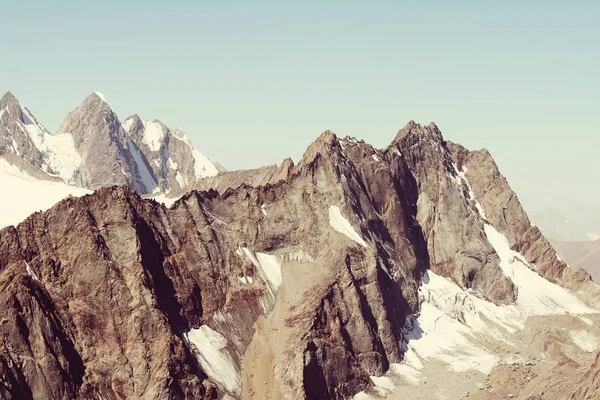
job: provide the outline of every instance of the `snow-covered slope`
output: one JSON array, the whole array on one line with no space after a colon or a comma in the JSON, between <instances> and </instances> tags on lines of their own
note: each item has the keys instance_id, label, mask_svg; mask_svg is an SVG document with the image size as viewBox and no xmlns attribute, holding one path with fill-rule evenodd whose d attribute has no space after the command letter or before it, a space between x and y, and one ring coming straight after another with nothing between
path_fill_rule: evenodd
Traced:
<instances>
[{"instance_id":1,"label":"snow-covered slope","mask_svg":"<svg viewBox=\"0 0 600 400\"><path fill-rule=\"evenodd\" d=\"M491 341L510 343L512 336L525 329L526 320L530 317L539 316L597 314L598 310L590 307L571 291L542 277L537 271L536 265L528 262L525 256L512 249L506 237L487 220L485 210L477 200L465 174L466 168L460 171L455 166L456 176L451 176L454 182L463 189L463 193L475 216L483 223L486 238L500 260L500 266L505 276L513 282L516 290L516 300L514 304L498 305L482 298L480 293L460 286L450 278L440 276L429 270L424 273L419 291L420 313L406 319L405 349L404 360L400 363L391 365L386 376L371 376L375 392L381 396L396 399L405 387L419 386L427 382L423 374L427 365L438 364L444 365L445 369L455 374L470 371L487 375L497 366L503 363L513 363L512 355L502 355L492 350ZM575 343L587 352L595 351L597 343L594 335L587 336L578 331L568 332ZM354 396L354 400L372 400L375 398L363 391Z\"/></svg>"},{"instance_id":2,"label":"snow-covered slope","mask_svg":"<svg viewBox=\"0 0 600 400\"><path fill-rule=\"evenodd\" d=\"M16 167L3 158L0 158L0 181L2 185L2 195L0 195L0 228L10 225L16 225L26 218L34 212L48 209L56 203L70 195L75 196L81 196L92 192L86 189L70 186L60 182L47 181L34 178Z\"/></svg>"},{"instance_id":3,"label":"snow-covered slope","mask_svg":"<svg viewBox=\"0 0 600 400\"><path fill-rule=\"evenodd\" d=\"M45 172L58 176L69 184L73 182L81 163L81 158L74 145L73 136L66 134L52 135L34 116L29 109L24 106L9 92L0 101L0 125L5 141L4 150L15 154Z\"/></svg>"}]
</instances>

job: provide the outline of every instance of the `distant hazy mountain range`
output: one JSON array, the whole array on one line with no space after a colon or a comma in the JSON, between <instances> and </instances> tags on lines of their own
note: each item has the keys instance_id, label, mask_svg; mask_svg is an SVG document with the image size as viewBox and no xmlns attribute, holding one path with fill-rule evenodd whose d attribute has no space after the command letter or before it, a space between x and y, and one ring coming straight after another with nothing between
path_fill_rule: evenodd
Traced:
<instances>
[{"instance_id":1,"label":"distant hazy mountain range","mask_svg":"<svg viewBox=\"0 0 600 400\"><path fill-rule=\"evenodd\" d=\"M561 211L553 210L548 210L532 216L532 221L538 226L545 236L557 241L592 241L600 239L600 220L594 218L595 214L591 212L588 222L577 222L565 216Z\"/></svg>"}]
</instances>

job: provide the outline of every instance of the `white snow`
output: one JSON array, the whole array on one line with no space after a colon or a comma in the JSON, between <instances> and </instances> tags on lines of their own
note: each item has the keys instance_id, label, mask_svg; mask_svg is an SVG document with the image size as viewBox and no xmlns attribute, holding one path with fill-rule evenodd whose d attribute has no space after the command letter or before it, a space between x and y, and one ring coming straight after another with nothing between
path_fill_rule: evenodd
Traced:
<instances>
[{"instance_id":1,"label":"white snow","mask_svg":"<svg viewBox=\"0 0 600 400\"><path fill-rule=\"evenodd\" d=\"M94 94L97 96L106 104L112 109L113 109L111 104L107 101L104 95L100 92L99 91L95 91Z\"/></svg>"},{"instance_id":2,"label":"white snow","mask_svg":"<svg viewBox=\"0 0 600 400\"><path fill-rule=\"evenodd\" d=\"M282 282L282 269L283 261L280 257L263 253L254 252L247 248L243 247L236 250L235 254L241 257L245 255L257 268L261 277L266 284L268 291L267 295L260 300L260 304L264 312L267 313L271 310L275 303L276 293Z\"/></svg>"},{"instance_id":3,"label":"white snow","mask_svg":"<svg viewBox=\"0 0 600 400\"><path fill-rule=\"evenodd\" d=\"M364 392L360 392L355 395L354 395L352 399L355 400L375 400L375 398L368 394Z\"/></svg>"},{"instance_id":4,"label":"white snow","mask_svg":"<svg viewBox=\"0 0 600 400\"><path fill-rule=\"evenodd\" d=\"M155 191L158 187L158 186L151 173L147 165L143 162L143 157L140 150L127 133L126 134L127 144L133 159L133 161L136 165L139 177L147 192L151 193Z\"/></svg>"},{"instance_id":5,"label":"white snow","mask_svg":"<svg viewBox=\"0 0 600 400\"><path fill-rule=\"evenodd\" d=\"M208 376L213 381L230 394L239 395L241 391L241 378L240 373L232 357L227 349L228 341L223 335L213 330L205 324L196 329L192 329L184 335L187 341L195 347L196 351L196 356L203 370Z\"/></svg>"},{"instance_id":6,"label":"white snow","mask_svg":"<svg viewBox=\"0 0 600 400\"><path fill-rule=\"evenodd\" d=\"M480 204L475 198L474 193L466 176L467 168L465 165L460 172L457 167L453 162L453 166L458 175L456 178L452 176L451 177L456 184L462 187L464 183L469 194L469 197L474 200L477 209L481 217L485 220L487 218L482 206Z\"/></svg>"},{"instance_id":7,"label":"white snow","mask_svg":"<svg viewBox=\"0 0 600 400\"><path fill-rule=\"evenodd\" d=\"M490 243L494 248L501 260L500 265L505 274L510 278L518 289L517 306L527 315L543 315L568 313L577 314L584 314L598 312L589 308L577 297L567 290L545 279L533 270L522 255L510 249L507 239L491 225L485 224L485 233Z\"/></svg>"},{"instance_id":8,"label":"white snow","mask_svg":"<svg viewBox=\"0 0 600 400\"><path fill-rule=\"evenodd\" d=\"M201 153L194 147L192 146L194 162L194 169L196 177L199 178L218 175L219 171L213 162Z\"/></svg>"},{"instance_id":9,"label":"white snow","mask_svg":"<svg viewBox=\"0 0 600 400\"><path fill-rule=\"evenodd\" d=\"M173 161L173 159L169 157L167 160L167 164L168 168L173 170L177 170L178 166L178 164L177 163Z\"/></svg>"},{"instance_id":10,"label":"white snow","mask_svg":"<svg viewBox=\"0 0 600 400\"><path fill-rule=\"evenodd\" d=\"M46 155L48 160L48 165L56 175L60 177L68 184L72 181L73 176L81 165L81 157L75 148L74 142L71 134L67 133L62 133L54 135L50 134L42 125L38 123L26 107L20 107L25 117L22 126L27 133L38 150ZM47 173L50 170L46 169Z\"/></svg>"},{"instance_id":11,"label":"white snow","mask_svg":"<svg viewBox=\"0 0 600 400\"><path fill-rule=\"evenodd\" d=\"M485 232L490 242L500 257L502 269L518 288L518 294L515 304L499 306L481 298L471 291L462 288L451 280L427 270L423 277L423 283L419 290L421 310L417 318L409 318L406 323L412 327L405 336L406 348L403 361L399 364L390 366L390 373L400 376L410 385L418 384L421 370L424 362L433 360L445 363L451 371L460 372L474 369L488 375L501 359L473 341L478 334L489 335L500 340L507 340L509 334L523 328L526 318L535 315L598 313L588 307L571 292L546 280L535 272L522 255L510 249L506 238L490 225L485 223ZM585 351L595 351L598 347L597 338L584 331L575 331L570 333L572 340Z\"/></svg>"},{"instance_id":12,"label":"white snow","mask_svg":"<svg viewBox=\"0 0 600 400\"><path fill-rule=\"evenodd\" d=\"M265 210L265 206L263 203L260 208L262 213L265 215L267 215L266 208Z\"/></svg>"},{"instance_id":13,"label":"white snow","mask_svg":"<svg viewBox=\"0 0 600 400\"><path fill-rule=\"evenodd\" d=\"M571 332L570 330L569 335L573 342L583 350L590 353L595 352L598 348L598 338L590 332L583 330L576 330Z\"/></svg>"},{"instance_id":14,"label":"white snow","mask_svg":"<svg viewBox=\"0 0 600 400\"><path fill-rule=\"evenodd\" d=\"M164 140L165 134L162 125L157 121L141 121L144 127L144 131L143 142L148 145L151 151L159 151L162 144Z\"/></svg>"},{"instance_id":15,"label":"white snow","mask_svg":"<svg viewBox=\"0 0 600 400\"><path fill-rule=\"evenodd\" d=\"M151 198L158 202L163 204L167 207L170 208L175 202L181 198L181 196L179 197L166 197L168 196L164 194L160 194L158 195L150 196L150 199Z\"/></svg>"},{"instance_id":16,"label":"white snow","mask_svg":"<svg viewBox=\"0 0 600 400\"><path fill-rule=\"evenodd\" d=\"M175 178L181 188L185 188L187 185L187 179L178 171L176 172L176 176Z\"/></svg>"},{"instance_id":17,"label":"white snow","mask_svg":"<svg viewBox=\"0 0 600 400\"><path fill-rule=\"evenodd\" d=\"M395 387L394 383L390 378L386 376L378 377L374 376L370 376L371 381L373 382L375 391L381 396L384 397L388 394L392 393Z\"/></svg>"},{"instance_id":18,"label":"white snow","mask_svg":"<svg viewBox=\"0 0 600 400\"><path fill-rule=\"evenodd\" d=\"M418 386L420 382L422 376L421 372L411 366L404 363L401 364L395 363L390 364L390 372L399 377L403 378L409 385Z\"/></svg>"},{"instance_id":19,"label":"white snow","mask_svg":"<svg viewBox=\"0 0 600 400\"><path fill-rule=\"evenodd\" d=\"M362 246L367 247L367 243L363 239L354 229L348 220L344 218L338 206L332 205L329 208L329 222L331 226L335 230L343 234L349 238Z\"/></svg>"},{"instance_id":20,"label":"white snow","mask_svg":"<svg viewBox=\"0 0 600 400\"><path fill-rule=\"evenodd\" d=\"M249 276L241 276L243 277L238 277L238 280L243 284L252 284L253 282L253 278Z\"/></svg>"},{"instance_id":21,"label":"white snow","mask_svg":"<svg viewBox=\"0 0 600 400\"><path fill-rule=\"evenodd\" d=\"M0 158L0 179L3 194L0 198L0 228L10 225L15 225L22 221L34 212L47 210L55 204L70 195L77 196L81 196L91 193L89 190L70 186L60 182L55 182L37 179L32 177L4 159Z\"/></svg>"},{"instance_id":22,"label":"white snow","mask_svg":"<svg viewBox=\"0 0 600 400\"><path fill-rule=\"evenodd\" d=\"M377 162L381 162L381 161L377 155L375 154L372 155L373 160Z\"/></svg>"},{"instance_id":23,"label":"white snow","mask_svg":"<svg viewBox=\"0 0 600 400\"><path fill-rule=\"evenodd\" d=\"M192 155L194 159L194 166L195 176L198 178L213 176L217 175L219 171L215 163L198 151L189 138L185 134L181 129L175 129L173 138L174 137L182 141L188 145L192 151Z\"/></svg>"},{"instance_id":24,"label":"white snow","mask_svg":"<svg viewBox=\"0 0 600 400\"><path fill-rule=\"evenodd\" d=\"M258 269L265 282L273 289L274 294L282 283L282 277L281 268L283 263L281 259L276 256L258 252L254 253L249 248L242 248L244 253L253 263Z\"/></svg>"},{"instance_id":25,"label":"white snow","mask_svg":"<svg viewBox=\"0 0 600 400\"><path fill-rule=\"evenodd\" d=\"M61 133L59 134L46 136L46 153L48 157L49 166L53 169L58 176L68 183L72 181L75 174L78 170L81 164L81 157L75 148L75 147L72 135L67 133Z\"/></svg>"},{"instance_id":26,"label":"white snow","mask_svg":"<svg viewBox=\"0 0 600 400\"><path fill-rule=\"evenodd\" d=\"M25 261L26 266L26 270L29 276L31 276L34 280L39 281L39 279L33 270L27 262Z\"/></svg>"}]
</instances>

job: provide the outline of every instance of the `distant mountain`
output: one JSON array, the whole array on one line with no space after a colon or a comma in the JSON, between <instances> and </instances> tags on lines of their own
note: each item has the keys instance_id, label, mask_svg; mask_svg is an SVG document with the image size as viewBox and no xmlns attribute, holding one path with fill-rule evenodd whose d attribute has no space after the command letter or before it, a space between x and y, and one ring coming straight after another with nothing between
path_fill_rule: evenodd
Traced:
<instances>
[{"instance_id":1,"label":"distant mountain","mask_svg":"<svg viewBox=\"0 0 600 400\"><path fill-rule=\"evenodd\" d=\"M591 241L600 239L600 222L591 218L589 222L576 222L566 217L562 212L555 210L548 210L531 216L533 221L547 237L557 241Z\"/></svg>"},{"instance_id":2,"label":"distant mountain","mask_svg":"<svg viewBox=\"0 0 600 400\"><path fill-rule=\"evenodd\" d=\"M128 185L139 194L168 193L173 189L182 190L190 187L199 178L217 175L223 168L200 153L185 134L179 129L172 130L157 120L150 122L142 120L136 115L122 123L114 110L101 93L95 92L88 96L81 105L69 113L56 134L51 134L9 91L0 100L0 152L10 159L9 164L28 170L39 179L48 180L58 178L67 184L94 190L102 187L116 185ZM40 172L32 172L31 168L37 168Z\"/></svg>"},{"instance_id":3,"label":"distant mountain","mask_svg":"<svg viewBox=\"0 0 600 400\"><path fill-rule=\"evenodd\" d=\"M556 241L551 241L559 256L572 267L577 267L585 269L592 277L596 283L600 283L600 240L593 241L574 242Z\"/></svg>"},{"instance_id":4,"label":"distant mountain","mask_svg":"<svg viewBox=\"0 0 600 400\"><path fill-rule=\"evenodd\" d=\"M27 163L38 168L43 171L59 177L68 183L75 182L81 162L81 157L75 148L72 136L67 134L55 135L50 134L42 124L38 122L31 112L18 101L9 91L0 100L0 148L5 153L11 153Z\"/></svg>"},{"instance_id":5,"label":"distant mountain","mask_svg":"<svg viewBox=\"0 0 600 400\"><path fill-rule=\"evenodd\" d=\"M219 171L219 166L199 152L181 129L172 130L159 120L149 121L142 120L138 115L133 115L125 120L122 125L147 159L153 176L156 180L158 186L161 191L167 193L174 189L184 189L188 187L198 179L205 177L218 175Z\"/></svg>"}]
</instances>

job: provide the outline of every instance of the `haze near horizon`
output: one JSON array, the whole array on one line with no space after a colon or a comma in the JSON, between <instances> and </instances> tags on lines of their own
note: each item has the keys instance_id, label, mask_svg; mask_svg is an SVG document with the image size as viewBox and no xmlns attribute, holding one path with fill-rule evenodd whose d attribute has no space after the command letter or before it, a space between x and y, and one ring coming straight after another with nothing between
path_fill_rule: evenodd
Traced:
<instances>
[{"instance_id":1,"label":"haze near horizon","mask_svg":"<svg viewBox=\"0 0 600 400\"><path fill-rule=\"evenodd\" d=\"M159 119L171 127L181 126L203 153L230 169L252 168L279 162L289 156L297 161L309 144L325 129L363 139L378 147L385 147L410 119L426 125L433 120L441 129L445 138L474 149L487 147L530 214L549 208L567 209L577 204L595 204L600 198L600 187L594 183L593 172L600 170L600 132L594 121L598 105L600 54L599 4L595 2L506 2L486 5L474 1L405 3L327 3L306 2L296 5L267 2L239 4L181 1L166 4L139 1L66 4L40 1L23 2L9 1L2 8L0 32L5 39L0 74L0 92L11 91L54 133L66 115L94 90L104 93L122 120L135 112L145 119Z\"/></svg>"}]
</instances>

